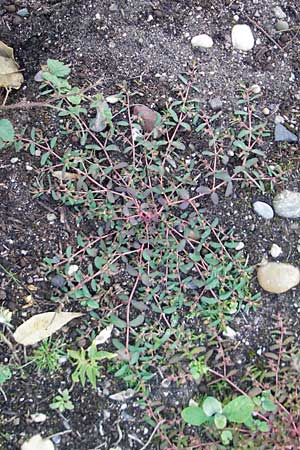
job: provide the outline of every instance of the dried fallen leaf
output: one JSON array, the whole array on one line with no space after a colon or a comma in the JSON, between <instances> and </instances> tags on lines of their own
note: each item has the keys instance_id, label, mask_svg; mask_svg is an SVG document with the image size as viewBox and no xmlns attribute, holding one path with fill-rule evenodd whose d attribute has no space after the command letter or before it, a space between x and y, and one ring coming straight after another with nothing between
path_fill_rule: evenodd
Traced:
<instances>
[{"instance_id":1,"label":"dried fallen leaf","mask_svg":"<svg viewBox=\"0 0 300 450\"><path fill-rule=\"evenodd\" d=\"M71 181L76 180L80 178L80 175L75 173L60 171L54 171L53 173L52 171L52 176L62 181L66 180L67 181Z\"/></svg>"},{"instance_id":2,"label":"dried fallen leaf","mask_svg":"<svg viewBox=\"0 0 300 450\"><path fill-rule=\"evenodd\" d=\"M117 401L121 401L123 402L131 398L135 395L135 391L134 390L129 388L129 389L122 391L119 392L115 394L109 396L110 399Z\"/></svg>"},{"instance_id":3,"label":"dried fallen leaf","mask_svg":"<svg viewBox=\"0 0 300 450\"><path fill-rule=\"evenodd\" d=\"M70 321L83 315L81 313L63 312L48 312L33 316L17 328L14 334L14 337L17 342L23 345L32 345L50 336L54 333L60 329Z\"/></svg>"},{"instance_id":4,"label":"dried fallen leaf","mask_svg":"<svg viewBox=\"0 0 300 450\"><path fill-rule=\"evenodd\" d=\"M11 88L15 89L19 89L24 80L23 76L19 69L14 57L13 49L5 44L4 42L0 41L0 87L3 87L9 90Z\"/></svg>"},{"instance_id":5,"label":"dried fallen leaf","mask_svg":"<svg viewBox=\"0 0 300 450\"><path fill-rule=\"evenodd\" d=\"M111 336L113 328L113 325L111 324L102 330L96 337L93 342L96 345L94 346L100 345L106 342Z\"/></svg>"},{"instance_id":6,"label":"dried fallen leaf","mask_svg":"<svg viewBox=\"0 0 300 450\"><path fill-rule=\"evenodd\" d=\"M32 437L21 446L21 450L55 450L55 449L54 445L50 439L43 439L40 434L37 434Z\"/></svg>"}]
</instances>

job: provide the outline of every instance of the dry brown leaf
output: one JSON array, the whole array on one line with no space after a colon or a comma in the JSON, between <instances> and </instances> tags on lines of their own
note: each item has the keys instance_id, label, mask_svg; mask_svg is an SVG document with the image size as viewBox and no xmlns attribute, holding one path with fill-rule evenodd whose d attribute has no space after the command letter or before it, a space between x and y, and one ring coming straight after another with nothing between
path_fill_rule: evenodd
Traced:
<instances>
[{"instance_id":1,"label":"dry brown leaf","mask_svg":"<svg viewBox=\"0 0 300 450\"><path fill-rule=\"evenodd\" d=\"M13 48L7 46L4 42L0 41L0 87L3 87L7 89L19 89L24 80L22 73L19 70L19 68L14 58Z\"/></svg>"},{"instance_id":2,"label":"dry brown leaf","mask_svg":"<svg viewBox=\"0 0 300 450\"><path fill-rule=\"evenodd\" d=\"M67 181L71 181L76 180L80 178L80 175L75 173L66 172L62 171L54 171L53 173L52 171L52 176L62 181L66 180Z\"/></svg>"},{"instance_id":3,"label":"dry brown leaf","mask_svg":"<svg viewBox=\"0 0 300 450\"><path fill-rule=\"evenodd\" d=\"M96 337L93 342L96 346L105 343L111 336L113 328L113 325L111 324L102 330Z\"/></svg>"},{"instance_id":4,"label":"dry brown leaf","mask_svg":"<svg viewBox=\"0 0 300 450\"><path fill-rule=\"evenodd\" d=\"M43 439L40 434L37 434L32 437L21 446L21 450L55 450L55 449L54 445L50 439Z\"/></svg>"},{"instance_id":5,"label":"dry brown leaf","mask_svg":"<svg viewBox=\"0 0 300 450\"><path fill-rule=\"evenodd\" d=\"M70 321L83 315L81 313L63 312L48 312L33 316L17 328L14 334L14 337L17 342L23 345L32 345L50 336L60 329Z\"/></svg>"}]
</instances>

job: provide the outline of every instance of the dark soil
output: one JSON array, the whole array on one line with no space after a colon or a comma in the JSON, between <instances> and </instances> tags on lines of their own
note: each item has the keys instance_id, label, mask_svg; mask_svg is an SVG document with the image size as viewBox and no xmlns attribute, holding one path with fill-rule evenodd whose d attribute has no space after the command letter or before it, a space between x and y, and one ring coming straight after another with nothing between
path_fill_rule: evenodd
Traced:
<instances>
[{"instance_id":1,"label":"dark soil","mask_svg":"<svg viewBox=\"0 0 300 450\"><path fill-rule=\"evenodd\" d=\"M48 58L58 59L72 66L72 83L81 86L100 79L99 89L108 94L115 93L117 84L124 81L143 94L143 103L159 110L172 93L178 74L184 72L193 59L198 65L197 81L201 91L200 100L208 111L210 99L220 96L223 102L222 121L226 119L236 104L239 82L261 85L263 94L259 101L259 114L267 106L271 113L267 118L272 137L275 114L285 115L292 122L300 100L300 71L299 38L300 13L298 0L281 0L280 5L286 13L290 24L296 30L275 35L275 19L272 8L279 3L274 0L246 0L242 1L204 0L118 0L114 3L107 0L0 0L0 14L1 40L14 48L16 57L24 74L25 82L21 89L10 94L8 104L34 99L39 91L33 77ZM0 449L17 450L25 439L40 431L45 436L62 432L56 439L57 449L85 450L118 448L123 450L143 448L153 429L142 421L145 411L135 397L123 403L112 401L108 395L123 390L125 385L108 373L96 391L75 385L71 393L76 409L66 416L49 409L49 405L58 389L66 386L70 373L66 370L52 376L38 374L29 368L25 378L19 369L4 386L7 402L1 397ZM60 218L61 208L49 198L32 199L32 186L39 161L26 152L16 154L11 150L0 153L0 305L14 312L13 325L17 325L34 314L53 309L52 294L56 292L41 268L44 257L57 254L75 239L77 231L70 211L64 211L68 223L49 223L47 215L54 212ZM217 207L208 206L208 217L218 217L224 227L234 228L236 237L245 243L245 254L249 256L249 264L258 264L269 251L273 242L283 247L282 261L298 264L299 259L297 248L299 236L299 222L275 218L271 225L256 216L252 209L252 201L263 198L253 190L241 190L228 199L221 198ZM256 312L237 318L232 326L238 333L239 346L230 353L236 368L257 358L257 350L266 351L270 341L270 331L276 327L275 317L278 312L285 317L287 327L298 338L300 331L298 291L291 291L278 297L263 293L260 309ZM186 406L197 386L175 384L163 389L159 377L152 379L152 397L173 411ZM287 185L300 189L297 146L281 149L271 139L266 148L268 160L286 165L291 162L293 169L289 174ZM230 44L230 33L236 14L240 23L248 23L254 31L256 42L253 51L243 54L233 51ZM42 110L18 110L6 114L20 130L24 125L55 129L56 123ZM190 39L198 33L208 33L214 40L214 47L209 51L192 51ZM17 10L27 6L30 15L23 19L5 8L12 3ZM0 345L0 361L5 364L12 357L8 348L3 341ZM65 331L67 341L76 344L83 338L71 332L76 322ZM37 412L47 414L45 423L34 423L30 415ZM30 285L36 286L37 290L29 301ZM153 450L161 448L159 443L152 443L146 448ZM15 282L7 272L12 272L19 281ZM87 325L80 325L83 335Z\"/></svg>"}]
</instances>

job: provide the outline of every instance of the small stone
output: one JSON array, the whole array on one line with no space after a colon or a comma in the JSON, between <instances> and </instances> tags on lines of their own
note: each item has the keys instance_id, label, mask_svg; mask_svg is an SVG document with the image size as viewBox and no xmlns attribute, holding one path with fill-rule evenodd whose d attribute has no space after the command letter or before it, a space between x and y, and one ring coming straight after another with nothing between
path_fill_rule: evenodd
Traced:
<instances>
[{"instance_id":1,"label":"small stone","mask_svg":"<svg viewBox=\"0 0 300 450\"><path fill-rule=\"evenodd\" d=\"M1 289L0 290L0 300L5 300L7 296L5 290Z\"/></svg>"},{"instance_id":2,"label":"small stone","mask_svg":"<svg viewBox=\"0 0 300 450\"><path fill-rule=\"evenodd\" d=\"M271 262L267 262L267 263L259 267L257 271L258 281L260 285L265 291L278 294L286 292L297 285L300 280L300 273L299 269L289 264L283 263Z\"/></svg>"},{"instance_id":3,"label":"small stone","mask_svg":"<svg viewBox=\"0 0 300 450\"><path fill-rule=\"evenodd\" d=\"M14 157L10 160L11 164L16 164L19 160L19 158L18 157Z\"/></svg>"},{"instance_id":4,"label":"small stone","mask_svg":"<svg viewBox=\"0 0 300 450\"><path fill-rule=\"evenodd\" d=\"M276 244L272 244L270 251L270 255L274 258L276 258L282 254L282 250L281 247L280 247Z\"/></svg>"},{"instance_id":5,"label":"small stone","mask_svg":"<svg viewBox=\"0 0 300 450\"><path fill-rule=\"evenodd\" d=\"M245 24L238 24L233 26L231 36L232 40L232 44L235 49L243 51L248 51L252 49L254 45L254 38L251 30L249 26Z\"/></svg>"},{"instance_id":6,"label":"small stone","mask_svg":"<svg viewBox=\"0 0 300 450\"><path fill-rule=\"evenodd\" d=\"M32 421L36 423L42 423L46 421L47 420L47 416L45 414L41 413L33 413L35 414L31 414L31 417L30 415Z\"/></svg>"},{"instance_id":7,"label":"small stone","mask_svg":"<svg viewBox=\"0 0 300 450\"><path fill-rule=\"evenodd\" d=\"M251 89L251 91L255 94L257 94L261 93L261 87L257 84L253 84L250 89Z\"/></svg>"},{"instance_id":8,"label":"small stone","mask_svg":"<svg viewBox=\"0 0 300 450\"><path fill-rule=\"evenodd\" d=\"M57 217L54 213L51 213L47 214L47 220L50 222L54 222L57 218Z\"/></svg>"},{"instance_id":9,"label":"small stone","mask_svg":"<svg viewBox=\"0 0 300 450\"><path fill-rule=\"evenodd\" d=\"M29 12L27 8L23 8L17 11L17 15L21 17L27 17L29 16Z\"/></svg>"},{"instance_id":10,"label":"small stone","mask_svg":"<svg viewBox=\"0 0 300 450\"><path fill-rule=\"evenodd\" d=\"M281 217L294 219L300 217L300 193L287 190L285 190L275 196L273 200L273 206L276 213L278 215Z\"/></svg>"},{"instance_id":11,"label":"small stone","mask_svg":"<svg viewBox=\"0 0 300 450\"><path fill-rule=\"evenodd\" d=\"M278 31L287 31L289 29L289 25L288 22L287 22L283 20L278 20L276 24L275 25L275 29Z\"/></svg>"},{"instance_id":12,"label":"small stone","mask_svg":"<svg viewBox=\"0 0 300 450\"><path fill-rule=\"evenodd\" d=\"M256 214L265 219L268 220L272 219L274 216L274 212L271 206L268 204L264 202L260 201L257 201L253 203L253 208L256 213Z\"/></svg>"},{"instance_id":13,"label":"small stone","mask_svg":"<svg viewBox=\"0 0 300 450\"><path fill-rule=\"evenodd\" d=\"M4 9L8 12L11 13L15 13L16 11L16 6L12 4L8 5L4 5Z\"/></svg>"},{"instance_id":14,"label":"small stone","mask_svg":"<svg viewBox=\"0 0 300 450\"><path fill-rule=\"evenodd\" d=\"M286 17L286 15L280 6L277 6L273 8L273 11L276 18L281 19L285 19Z\"/></svg>"},{"instance_id":15,"label":"small stone","mask_svg":"<svg viewBox=\"0 0 300 450\"><path fill-rule=\"evenodd\" d=\"M275 124L279 124L279 123L283 124L284 122L284 118L280 115L276 115L274 120Z\"/></svg>"},{"instance_id":16,"label":"small stone","mask_svg":"<svg viewBox=\"0 0 300 450\"><path fill-rule=\"evenodd\" d=\"M211 37L206 34L201 34L193 37L191 41L191 44L193 48L205 48L207 49L212 47L213 45L213 41Z\"/></svg>"},{"instance_id":17,"label":"small stone","mask_svg":"<svg viewBox=\"0 0 300 450\"><path fill-rule=\"evenodd\" d=\"M227 337L231 339L234 339L235 338L237 333L235 333L237 332L230 327L228 326L227 325L223 333L223 336Z\"/></svg>"},{"instance_id":18,"label":"small stone","mask_svg":"<svg viewBox=\"0 0 300 450\"><path fill-rule=\"evenodd\" d=\"M263 114L267 116L268 114L269 116L270 112L269 108L265 107L265 109L264 107L262 111L263 113Z\"/></svg>"},{"instance_id":19,"label":"small stone","mask_svg":"<svg viewBox=\"0 0 300 450\"><path fill-rule=\"evenodd\" d=\"M209 104L212 110L215 111L221 110L223 105L222 101L220 97L216 97L211 99L210 98Z\"/></svg>"},{"instance_id":20,"label":"small stone","mask_svg":"<svg viewBox=\"0 0 300 450\"><path fill-rule=\"evenodd\" d=\"M51 278L51 285L56 288L61 289L66 285L66 281L64 277L60 275L56 275Z\"/></svg>"},{"instance_id":21,"label":"small stone","mask_svg":"<svg viewBox=\"0 0 300 450\"><path fill-rule=\"evenodd\" d=\"M242 250L245 246L246 245L242 242L239 242L235 248L238 252L239 251Z\"/></svg>"},{"instance_id":22,"label":"small stone","mask_svg":"<svg viewBox=\"0 0 300 450\"><path fill-rule=\"evenodd\" d=\"M79 267L78 265L70 265L67 271L67 275L70 276L74 275L77 271L78 271Z\"/></svg>"},{"instance_id":23,"label":"small stone","mask_svg":"<svg viewBox=\"0 0 300 450\"><path fill-rule=\"evenodd\" d=\"M280 123L277 123L275 126L275 141L278 142L286 142L290 143L299 141L298 140L298 137L284 126Z\"/></svg>"},{"instance_id":24,"label":"small stone","mask_svg":"<svg viewBox=\"0 0 300 450\"><path fill-rule=\"evenodd\" d=\"M142 122L142 125L145 132L149 133L153 131L156 122L157 122L159 115L157 112L144 105L135 105L133 109L133 114L138 117L139 117Z\"/></svg>"},{"instance_id":25,"label":"small stone","mask_svg":"<svg viewBox=\"0 0 300 450\"><path fill-rule=\"evenodd\" d=\"M112 3L109 8L109 11L112 12L116 12L118 11L118 7L116 3Z\"/></svg>"}]
</instances>

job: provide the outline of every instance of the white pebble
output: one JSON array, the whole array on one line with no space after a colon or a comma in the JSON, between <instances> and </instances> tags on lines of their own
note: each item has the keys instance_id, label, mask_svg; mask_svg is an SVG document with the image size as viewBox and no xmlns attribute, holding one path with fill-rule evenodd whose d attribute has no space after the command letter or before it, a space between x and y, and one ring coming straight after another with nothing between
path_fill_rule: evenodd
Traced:
<instances>
[{"instance_id":1,"label":"white pebble","mask_svg":"<svg viewBox=\"0 0 300 450\"><path fill-rule=\"evenodd\" d=\"M253 34L249 26L245 24L238 24L233 26L231 36L232 40L232 44L235 49L243 51L248 51L252 49L254 45L254 39Z\"/></svg>"},{"instance_id":2,"label":"white pebble","mask_svg":"<svg viewBox=\"0 0 300 450\"><path fill-rule=\"evenodd\" d=\"M213 45L213 41L211 37L206 34L199 34L201 35L194 36L191 41L191 44L193 48L211 48Z\"/></svg>"},{"instance_id":3,"label":"white pebble","mask_svg":"<svg viewBox=\"0 0 300 450\"><path fill-rule=\"evenodd\" d=\"M281 253L282 255L282 251L281 247L280 247L276 244L272 244L270 251L270 255L274 258L277 258Z\"/></svg>"},{"instance_id":4,"label":"white pebble","mask_svg":"<svg viewBox=\"0 0 300 450\"><path fill-rule=\"evenodd\" d=\"M261 87L257 84L253 84L250 89L251 89L251 91L255 94L259 94L261 91Z\"/></svg>"},{"instance_id":5,"label":"white pebble","mask_svg":"<svg viewBox=\"0 0 300 450\"><path fill-rule=\"evenodd\" d=\"M71 276L77 272L79 268L79 266L77 265L70 265L67 271L67 275L70 276Z\"/></svg>"},{"instance_id":6,"label":"white pebble","mask_svg":"<svg viewBox=\"0 0 300 450\"><path fill-rule=\"evenodd\" d=\"M236 331L231 328L232 327L227 326L224 331L223 334L226 338L227 337L231 339L234 339L237 333L236 332Z\"/></svg>"},{"instance_id":7,"label":"white pebble","mask_svg":"<svg viewBox=\"0 0 300 450\"><path fill-rule=\"evenodd\" d=\"M265 116L266 114L266 116L270 114L270 112L269 108L265 107L262 111Z\"/></svg>"}]
</instances>

